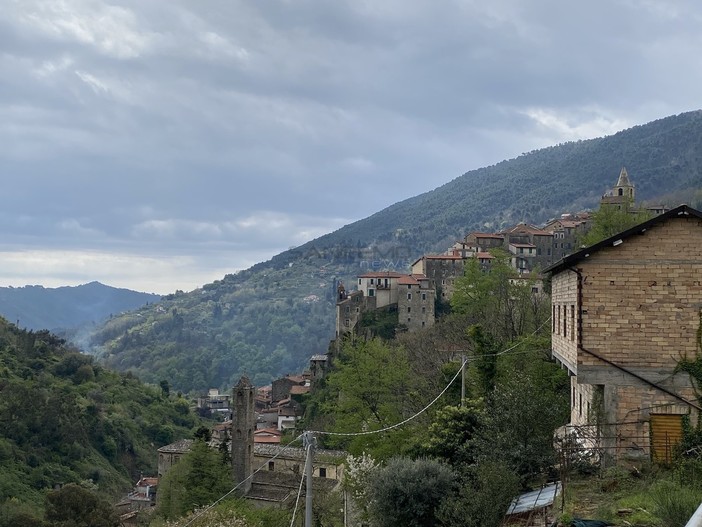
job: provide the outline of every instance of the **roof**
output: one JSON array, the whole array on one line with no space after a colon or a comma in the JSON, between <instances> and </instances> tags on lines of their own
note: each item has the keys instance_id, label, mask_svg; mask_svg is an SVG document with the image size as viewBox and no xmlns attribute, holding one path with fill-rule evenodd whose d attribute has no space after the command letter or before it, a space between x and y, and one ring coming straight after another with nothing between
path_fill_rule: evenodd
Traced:
<instances>
[{"instance_id":1,"label":"roof","mask_svg":"<svg viewBox=\"0 0 702 527\"><path fill-rule=\"evenodd\" d=\"M535 248L536 246L532 244L528 243L510 243L510 245L519 248Z\"/></svg>"},{"instance_id":2,"label":"roof","mask_svg":"<svg viewBox=\"0 0 702 527\"><path fill-rule=\"evenodd\" d=\"M529 224L523 223L519 223L511 228L501 231L501 233L517 233L524 232L537 235L549 235L544 230Z\"/></svg>"},{"instance_id":3,"label":"roof","mask_svg":"<svg viewBox=\"0 0 702 527\"><path fill-rule=\"evenodd\" d=\"M504 236L496 233L470 232L466 237L466 239L471 236L475 237L476 238L489 238L504 239Z\"/></svg>"},{"instance_id":4,"label":"roof","mask_svg":"<svg viewBox=\"0 0 702 527\"><path fill-rule=\"evenodd\" d=\"M296 385L291 387L290 392L291 395L300 394L305 394L311 391L311 387L309 386Z\"/></svg>"},{"instance_id":5,"label":"roof","mask_svg":"<svg viewBox=\"0 0 702 527\"><path fill-rule=\"evenodd\" d=\"M475 255L480 259L491 259L495 258L491 253L487 252L479 252Z\"/></svg>"},{"instance_id":6,"label":"roof","mask_svg":"<svg viewBox=\"0 0 702 527\"><path fill-rule=\"evenodd\" d=\"M539 489L522 494L513 500L508 509L506 514L509 515L524 513L550 506L553 504L558 493L561 489L560 481L545 486Z\"/></svg>"},{"instance_id":7,"label":"roof","mask_svg":"<svg viewBox=\"0 0 702 527\"><path fill-rule=\"evenodd\" d=\"M458 255L450 255L445 254L441 255L426 255L423 257L427 259L444 260L462 260L463 258L462 256Z\"/></svg>"},{"instance_id":8,"label":"roof","mask_svg":"<svg viewBox=\"0 0 702 527\"><path fill-rule=\"evenodd\" d=\"M191 448L194 441L191 439L181 439L177 441L168 445L162 447L158 449L158 452L165 453L184 453L190 451Z\"/></svg>"},{"instance_id":9,"label":"roof","mask_svg":"<svg viewBox=\"0 0 702 527\"><path fill-rule=\"evenodd\" d=\"M419 285L419 284L418 280L414 278L415 277L408 275L406 275L401 277L398 281L399 286L400 285Z\"/></svg>"},{"instance_id":10,"label":"roof","mask_svg":"<svg viewBox=\"0 0 702 527\"><path fill-rule=\"evenodd\" d=\"M254 444L254 454L261 457L272 457L276 456L280 458L304 460L306 456L305 449L300 447L281 446L270 444ZM316 448L314 452L317 460L321 458L328 458L338 459L342 461L346 459L347 453L339 450L329 450Z\"/></svg>"},{"instance_id":11,"label":"roof","mask_svg":"<svg viewBox=\"0 0 702 527\"><path fill-rule=\"evenodd\" d=\"M635 235L644 233L651 227L675 218L684 217L694 217L702 220L702 212L686 205L681 205L669 211L637 225L629 229L569 255L556 262L542 271L545 273L551 273L555 274L567 269L602 249L618 245L623 241Z\"/></svg>"},{"instance_id":12,"label":"roof","mask_svg":"<svg viewBox=\"0 0 702 527\"><path fill-rule=\"evenodd\" d=\"M311 361L326 361L328 360L328 356L324 354L314 354L316 355L312 355L310 358Z\"/></svg>"},{"instance_id":13,"label":"roof","mask_svg":"<svg viewBox=\"0 0 702 527\"><path fill-rule=\"evenodd\" d=\"M147 485L152 486L157 486L158 484L158 477L143 477L137 482L137 486L143 486Z\"/></svg>"},{"instance_id":14,"label":"roof","mask_svg":"<svg viewBox=\"0 0 702 527\"><path fill-rule=\"evenodd\" d=\"M358 275L358 278L398 278L402 276L402 273L395 272L391 271L383 271L381 272L371 272Z\"/></svg>"}]
</instances>

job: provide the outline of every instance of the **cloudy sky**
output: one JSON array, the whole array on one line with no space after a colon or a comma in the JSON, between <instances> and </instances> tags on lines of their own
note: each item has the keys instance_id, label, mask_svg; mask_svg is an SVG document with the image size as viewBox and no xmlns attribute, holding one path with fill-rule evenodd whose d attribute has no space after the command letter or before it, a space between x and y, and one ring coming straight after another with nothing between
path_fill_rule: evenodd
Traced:
<instances>
[{"instance_id":1,"label":"cloudy sky","mask_svg":"<svg viewBox=\"0 0 702 527\"><path fill-rule=\"evenodd\" d=\"M395 202L439 186L465 172L543 146L574 139L595 137L672 114L702 107L702 4L695 0L600 0L576 2L553 0L0 0L0 271L0 286L38 284L53 287L97 280L115 286L160 293L192 289L368 215Z\"/></svg>"}]
</instances>

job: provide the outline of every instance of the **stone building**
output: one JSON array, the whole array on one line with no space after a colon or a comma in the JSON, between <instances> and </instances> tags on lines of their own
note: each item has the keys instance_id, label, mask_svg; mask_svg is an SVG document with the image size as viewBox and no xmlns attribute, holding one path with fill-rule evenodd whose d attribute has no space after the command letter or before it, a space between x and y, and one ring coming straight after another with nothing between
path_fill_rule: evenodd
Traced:
<instances>
[{"instance_id":1,"label":"stone building","mask_svg":"<svg viewBox=\"0 0 702 527\"><path fill-rule=\"evenodd\" d=\"M694 358L701 348L699 340L702 302L702 213L686 206L680 206L615 236L566 257L544 270L552 275L552 356L567 368L571 376L571 425L588 437L609 458L620 460L633 456L669 460L674 444L680 439L683 416L689 416L695 423L700 410L689 376L675 371L681 357Z\"/></svg>"},{"instance_id":2,"label":"stone building","mask_svg":"<svg viewBox=\"0 0 702 527\"><path fill-rule=\"evenodd\" d=\"M620 173L617 183L614 187L606 192L601 199L601 206L611 206L620 209L628 210L635 202L635 188L629 178L628 173L625 167L622 167Z\"/></svg>"},{"instance_id":3,"label":"stone building","mask_svg":"<svg viewBox=\"0 0 702 527\"><path fill-rule=\"evenodd\" d=\"M357 290L350 292L339 290L336 307L336 339L340 338L347 334L352 334L357 331L358 325L364 313L382 309L398 312L398 324L404 325L411 331L432 325L434 321L434 306L435 292L430 284L431 280L423 274L405 274L387 271L366 273L358 277Z\"/></svg>"},{"instance_id":4,"label":"stone building","mask_svg":"<svg viewBox=\"0 0 702 527\"><path fill-rule=\"evenodd\" d=\"M425 276L428 280L426 288L434 290L441 299L448 300L452 296L454 289L454 285L456 278L463 276L465 258L458 254L445 254L443 255L425 255L414 261L411 266L411 272L413 276Z\"/></svg>"},{"instance_id":5,"label":"stone building","mask_svg":"<svg viewBox=\"0 0 702 527\"><path fill-rule=\"evenodd\" d=\"M248 378L243 376L233 389L232 402L233 413L232 418L231 445L232 472L235 485L241 484L238 492L244 496L251 488L250 476L252 471L254 438L254 433L256 420L255 413L255 390Z\"/></svg>"},{"instance_id":6,"label":"stone building","mask_svg":"<svg viewBox=\"0 0 702 527\"><path fill-rule=\"evenodd\" d=\"M172 466L179 462L184 455L189 452L194 441L190 439L182 439L158 449L158 479L161 479L168 471Z\"/></svg>"}]
</instances>

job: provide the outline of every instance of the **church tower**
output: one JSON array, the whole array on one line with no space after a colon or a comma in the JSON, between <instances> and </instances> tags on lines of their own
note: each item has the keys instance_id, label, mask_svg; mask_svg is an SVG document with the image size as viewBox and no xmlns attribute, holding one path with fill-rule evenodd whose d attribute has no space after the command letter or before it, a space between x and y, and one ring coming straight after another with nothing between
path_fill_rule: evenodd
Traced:
<instances>
[{"instance_id":1,"label":"church tower","mask_svg":"<svg viewBox=\"0 0 702 527\"><path fill-rule=\"evenodd\" d=\"M632 207L635 201L635 188L629 178L628 173L625 167L622 167L619 176L616 186L603 195L601 201L601 205L608 206L614 206L621 210L627 210Z\"/></svg>"},{"instance_id":2,"label":"church tower","mask_svg":"<svg viewBox=\"0 0 702 527\"><path fill-rule=\"evenodd\" d=\"M231 454L233 478L235 485L245 482L238 489L240 495L246 495L251 488L252 480L248 477L252 474L255 419L255 389L247 377L243 376L233 390L232 405L233 409L231 437L232 450Z\"/></svg>"}]
</instances>

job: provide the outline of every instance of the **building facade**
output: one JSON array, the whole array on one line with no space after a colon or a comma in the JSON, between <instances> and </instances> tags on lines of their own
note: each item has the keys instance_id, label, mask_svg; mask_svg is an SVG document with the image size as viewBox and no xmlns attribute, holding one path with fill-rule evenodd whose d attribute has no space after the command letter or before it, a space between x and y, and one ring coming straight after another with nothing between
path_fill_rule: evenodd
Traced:
<instances>
[{"instance_id":1,"label":"building facade","mask_svg":"<svg viewBox=\"0 0 702 527\"><path fill-rule=\"evenodd\" d=\"M675 443L680 438L683 416L697 419L699 408L694 389L688 376L676 370L681 357L694 358L700 349L702 293L702 213L686 206L681 206L624 232L566 257L547 269L552 274L552 354L571 374L571 425L578 428L610 458L620 461L629 457L652 457L658 460L669 460Z\"/></svg>"}]
</instances>

